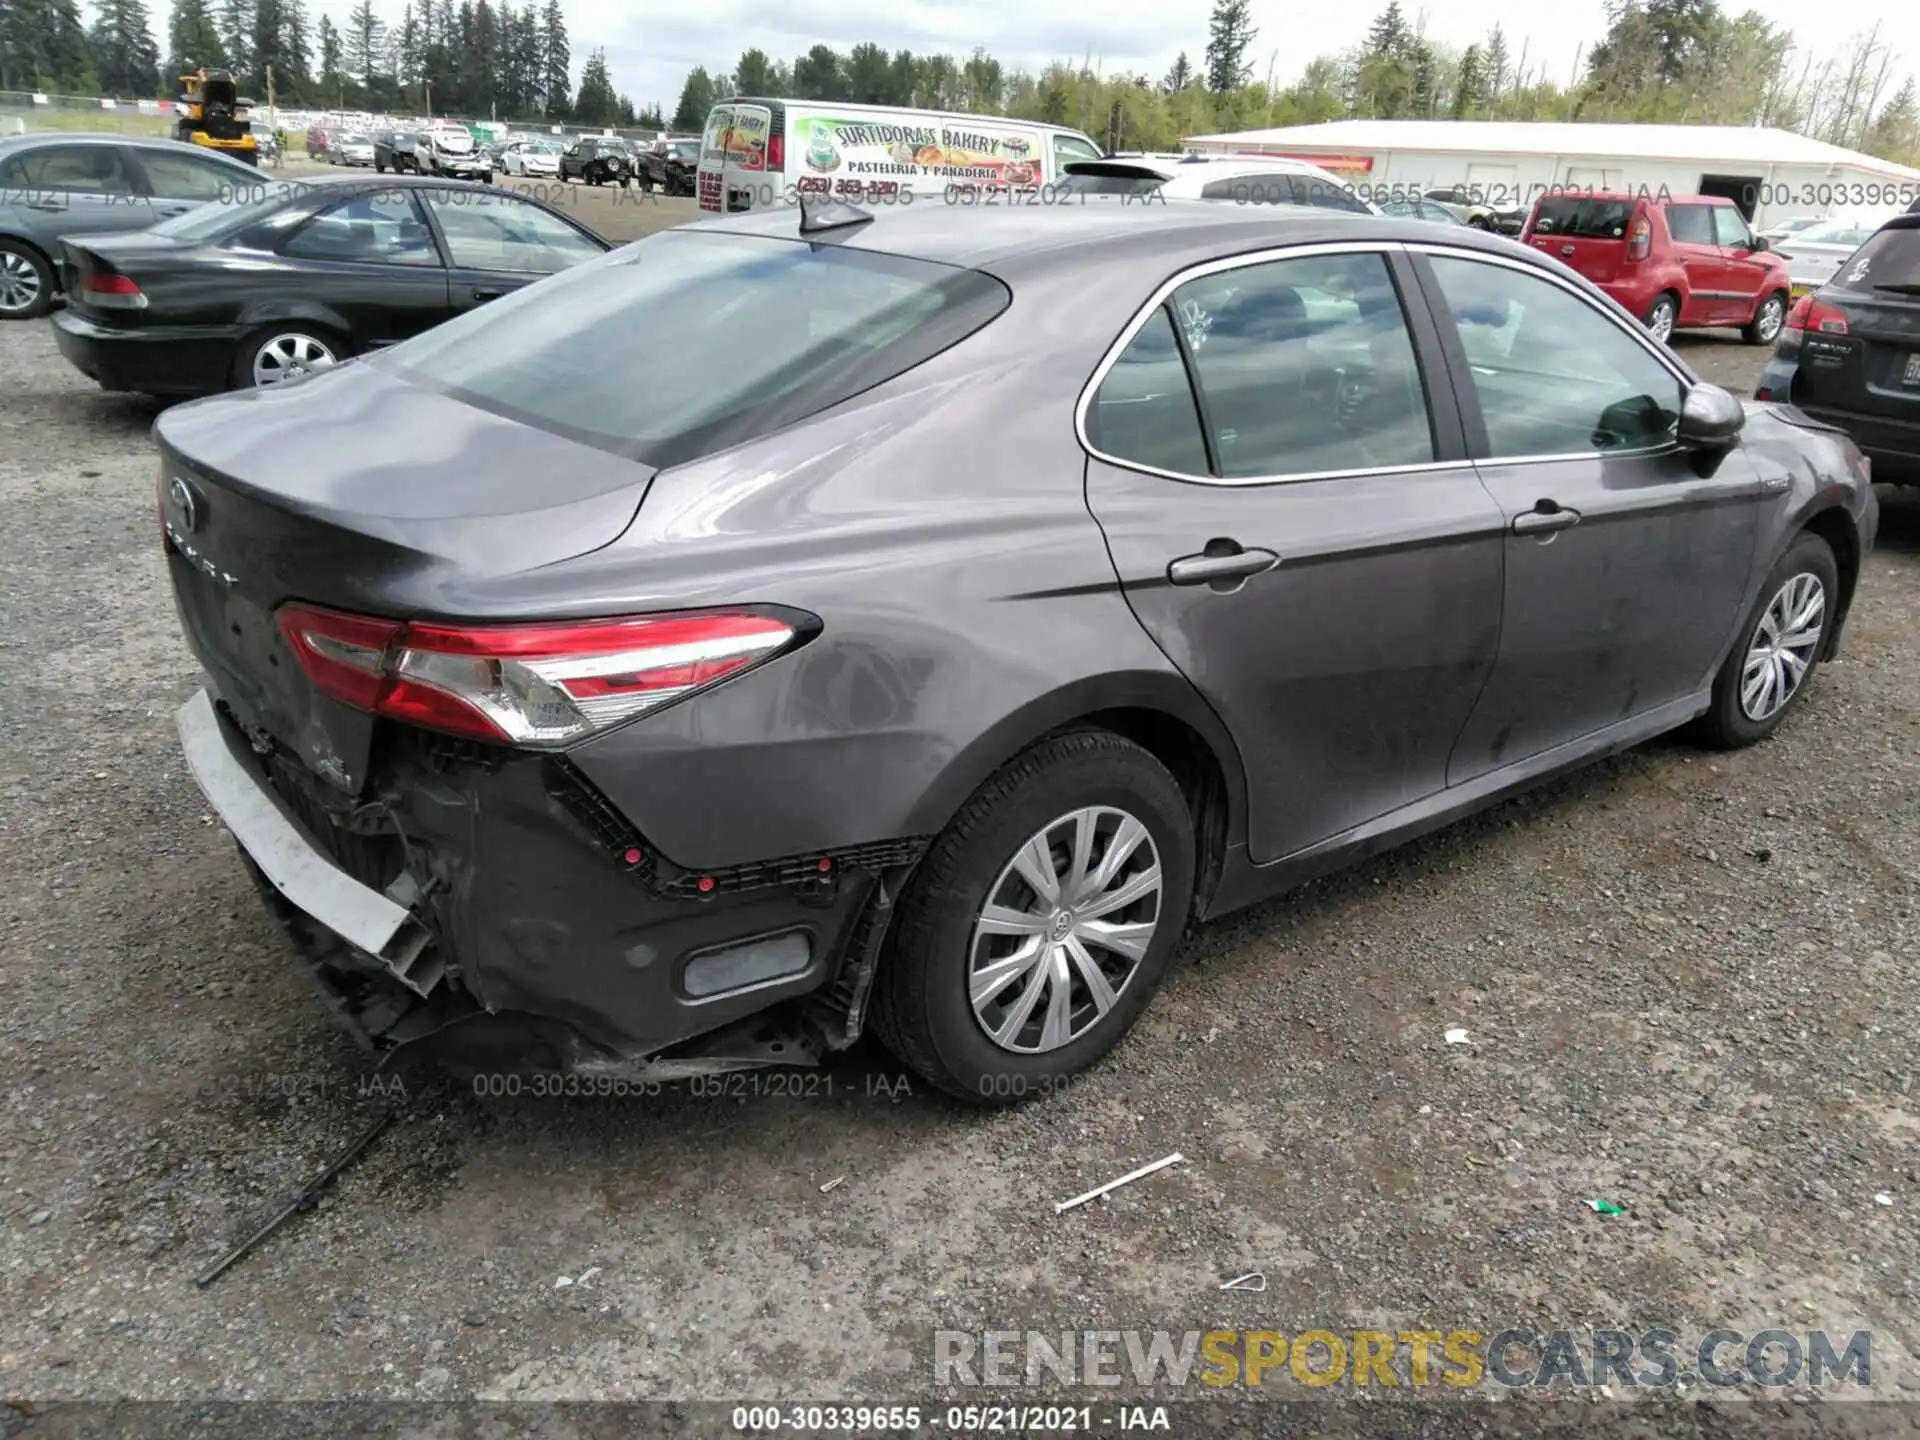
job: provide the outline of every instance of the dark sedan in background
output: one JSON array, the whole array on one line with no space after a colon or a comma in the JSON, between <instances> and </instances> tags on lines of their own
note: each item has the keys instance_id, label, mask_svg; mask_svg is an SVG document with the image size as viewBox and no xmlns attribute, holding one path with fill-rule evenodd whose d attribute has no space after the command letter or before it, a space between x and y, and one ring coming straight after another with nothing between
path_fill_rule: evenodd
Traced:
<instances>
[{"instance_id":1,"label":"dark sedan in background","mask_svg":"<svg viewBox=\"0 0 1920 1440\"><path fill-rule=\"evenodd\" d=\"M1872 462L1875 481L1920 486L1920 209L1892 218L1843 263L1827 283L1794 303L1757 390L1758 398L1791 403L1811 416L1846 429Z\"/></svg>"},{"instance_id":2,"label":"dark sedan in background","mask_svg":"<svg viewBox=\"0 0 1920 1440\"><path fill-rule=\"evenodd\" d=\"M589 185L628 184L634 174L634 161L625 141L611 137L583 137L568 143L559 156L558 172L560 180L577 179Z\"/></svg>"},{"instance_id":3,"label":"dark sedan in background","mask_svg":"<svg viewBox=\"0 0 1920 1440\"><path fill-rule=\"evenodd\" d=\"M0 319L30 319L45 314L64 287L59 270L61 242L69 235L138 231L217 199L258 195L273 183L253 167L181 141L51 132L0 140Z\"/></svg>"},{"instance_id":4,"label":"dark sedan in background","mask_svg":"<svg viewBox=\"0 0 1920 1440\"><path fill-rule=\"evenodd\" d=\"M390 350L299 385L174 408L156 424L168 566L186 633L210 680L178 714L187 762L345 1022L373 1049L462 1040L493 1069L666 1077L804 1060L851 1044L869 1022L916 1073L978 1104L1038 1095L1099 1059L1146 1007L1188 928L1692 720L1721 747L1772 734L1835 652L1878 515L1857 449L1835 430L1704 384L1615 303L1556 262L1471 230L1295 207L1171 202L1004 211L994 225L947 206L754 212L667 230Z\"/></svg>"},{"instance_id":5,"label":"dark sedan in background","mask_svg":"<svg viewBox=\"0 0 1920 1440\"><path fill-rule=\"evenodd\" d=\"M609 243L554 209L521 194L443 180L331 176L307 184L271 184L272 195L255 202L213 206L137 235L70 240L65 250L74 281L69 307L55 318L57 344L70 362L105 388L178 396L274 384L396 342L534 281L604 253Z\"/></svg>"}]
</instances>

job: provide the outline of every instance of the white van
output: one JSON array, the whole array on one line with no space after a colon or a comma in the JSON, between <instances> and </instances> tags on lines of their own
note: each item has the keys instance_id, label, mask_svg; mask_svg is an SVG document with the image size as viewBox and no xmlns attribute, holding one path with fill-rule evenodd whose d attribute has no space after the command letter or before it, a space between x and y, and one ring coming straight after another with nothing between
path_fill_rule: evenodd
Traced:
<instances>
[{"instance_id":1,"label":"white van","mask_svg":"<svg viewBox=\"0 0 1920 1440\"><path fill-rule=\"evenodd\" d=\"M918 201L949 197L960 191L1039 192L1060 179L1068 163L1102 159L1102 149L1084 133L1045 123L999 117L845 103L734 97L715 106L706 121L698 170L698 202L703 211L730 212L795 202L802 195L829 196L858 203L898 203L908 194Z\"/></svg>"}]
</instances>

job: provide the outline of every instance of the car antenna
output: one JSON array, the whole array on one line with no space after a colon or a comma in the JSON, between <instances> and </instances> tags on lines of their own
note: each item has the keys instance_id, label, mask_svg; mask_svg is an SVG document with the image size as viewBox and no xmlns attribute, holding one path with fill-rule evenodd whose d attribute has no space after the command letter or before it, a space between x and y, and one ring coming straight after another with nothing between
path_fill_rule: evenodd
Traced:
<instances>
[{"instance_id":1,"label":"car antenna","mask_svg":"<svg viewBox=\"0 0 1920 1440\"><path fill-rule=\"evenodd\" d=\"M872 213L843 201L833 199L817 200L802 195L799 201L801 213L800 233L804 236L871 223L875 217Z\"/></svg>"}]
</instances>

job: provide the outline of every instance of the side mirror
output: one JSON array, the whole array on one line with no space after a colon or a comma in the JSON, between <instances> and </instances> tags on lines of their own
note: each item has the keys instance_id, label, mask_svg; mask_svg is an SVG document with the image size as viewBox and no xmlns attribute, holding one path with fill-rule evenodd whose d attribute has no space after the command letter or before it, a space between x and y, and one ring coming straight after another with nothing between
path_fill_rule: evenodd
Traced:
<instances>
[{"instance_id":1,"label":"side mirror","mask_svg":"<svg viewBox=\"0 0 1920 1440\"><path fill-rule=\"evenodd\" d=\"M1745 410L1741 402L1725 389L1708 383L1699 383L1688 390L1684 398L1678 422L1677 439L1683 447L1698 450L1725 449L1733 444L1744 426Z\"/></svg>"},{"instance_id":2,"label":"side mirror","mask_svg":"<svg viewBox=\"0 0 1920 1440\"><path fill-rule=\"evenodd\" d=\"M1772 247L1770 241L1764 236L1753 236L1750 241L1751 250L1757 253L1770 251Z\"/></svg>"}]
</instances>

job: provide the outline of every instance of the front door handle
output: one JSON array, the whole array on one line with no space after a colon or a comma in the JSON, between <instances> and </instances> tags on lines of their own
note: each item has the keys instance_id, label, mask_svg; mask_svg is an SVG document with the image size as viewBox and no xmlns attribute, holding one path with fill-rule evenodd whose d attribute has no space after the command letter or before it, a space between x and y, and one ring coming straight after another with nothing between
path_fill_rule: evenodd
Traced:
<instances>
[{"instance_id":1,"label":"front door handle","mask_svg":"<svg viewBox=\"0 0 1920 1440\"><path fill-rule=\"evenodd\" d=\"M1171 584L1184 586L1243 580L1273 568L1279 561L1278 555L1266 549L1241 549L1237 547L1232 551L1199 554L1178 558L1169 564L1167 574Z\"/></svg>"},{"instance_id":2,"label":"front door handle","mask_svg":"<svg viewBox=\"0 0 1920 1440\"><path fill-rule=\"evenodd\" d=\"M471 291L471 299L476 303L482 303L502 297L507 292L501 289L478 288Z\"/></svg>"},{"instance_id":3,"label":"front door handle","mask_svg":"<svg viewBox=\"0 0 1920 1440\"><path fill-rule=\"evenodd\" d=\"M1511 527L1515 534L1537 534L1553 532L1569 528L1579 523L1581 516L1579 512L1555 506L1551 509L1538 509L1522 513L1514 518ZM1554 502L1541 502L1548 506Z\"/></svg>"}]
</instances>

